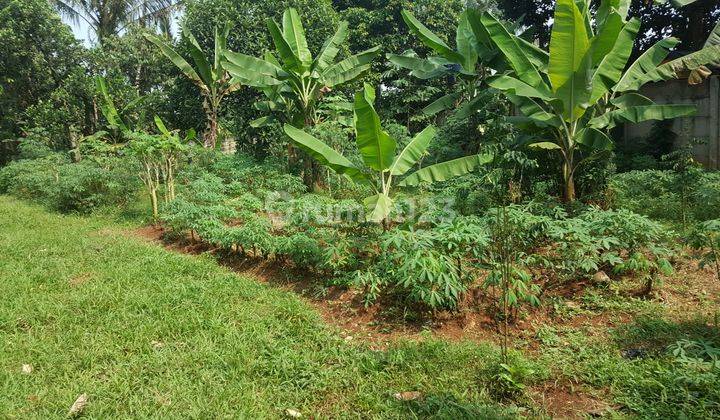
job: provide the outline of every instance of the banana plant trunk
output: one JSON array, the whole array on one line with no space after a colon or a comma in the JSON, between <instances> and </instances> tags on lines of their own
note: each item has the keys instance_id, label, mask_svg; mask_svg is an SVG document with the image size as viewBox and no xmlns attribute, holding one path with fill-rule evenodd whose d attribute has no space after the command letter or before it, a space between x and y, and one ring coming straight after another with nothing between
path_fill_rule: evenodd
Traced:
<instances>
[{"instance_id":1,"label":"banana plant trunk","mask_svg":"<svg viewBox=\"0 0 720 420\"><path fill-rule=\"evenodd\" d=\"M303 153L302 159L303 163L302 174L304 183L310 191L316 191L321 189L321 169L315 160L308 153ZM304 122L304 128L309 128L315 126L317 122L315 116L315 109L310 105L310 101L306 100L303 106ZM298 159L296 155L294 159Z\"/></svg>"},{"instance_id":2,"label":"banana plant trunk","mask_svg":"<svg viewBox=\"0 0 720 420\"><path fill-rule=\"evenodd\" d=\"M204 147L208 149L214 149L216 146L218 134L218 115L219 101L210 98L206 98L203 104L206 112L207 120L207 127L203 137L204 137Z\"/></svg>"},{"instance_id":3,"label":"banana plant trunk","mask_svg":"<svg viewBox=\"0 0 720 420\"><path fill-rule=\"evenodd\" d=\"M565 161L563 165L563 171L564 193L563 198L566 203L571 203L575 201L576 195L575 191L574 174L574 167L571 156L570 159Z\"/></svg>"}]
</instances>

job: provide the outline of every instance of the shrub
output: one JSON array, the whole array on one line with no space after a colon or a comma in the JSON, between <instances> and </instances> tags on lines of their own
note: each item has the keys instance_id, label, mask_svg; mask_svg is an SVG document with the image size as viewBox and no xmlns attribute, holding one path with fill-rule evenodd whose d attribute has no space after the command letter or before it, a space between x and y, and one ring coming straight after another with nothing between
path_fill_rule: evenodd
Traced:
<instances>
[{"instance_id":1,"label":"shrub","mask_svg":"<svg viewBox=\"0 0 720 420\"><path fill-rule=\"evenodd\" d=\"M700 251L699 259L701 268L709 266L715 269L717 279L720 283L720 219L716 219L700 223L691 233L689 242L690 246L696 250Z\"/></svg>"},{"instance_id":2,"label":"shrub","mask_svg":"<svg viewBox=\"0 0 720 420\"><path fill-rule=\"evenodd\" d=\"M467 289L473 278L463 265L466 258L478 256L488 244L489 238L483 226L478 223L478 219L459 217L451 223L441 224L434 228L421 230L393 230L385 233L381 239L381 251L379 263L374 267L375 275L365 273L358 276L359 281L373 296L377 296L379 287L386 282L408 297L410 301L422 303L431 308L452 308L456 307L462 295Z\"/></svg>"},{"instance_id":3,"label":"shrub","mask_svg":"<svg viewBox=\"0 0 720 420\"><path fill-rule=\"evenodd\" d=\"M720 173L697 170L693 172L693 182L688 182L687 175L672 171L650 170L648 171L633 171L615 175L610 180L608 191L609 205L614 208L623 208L652 218L676 221L682 221L684 213L698 221L720 218Z\"/></svg>"},{"instance_id":4,"label":"shrub","mask_svg":"<svg viewBox=\"0 0 720 420\"><path fill-rule=\"evenodd\" d=\"M57 211L87 213L102 207L127 205L128 200L134 196L139 186L132 171L132 164L126 159L115 158L102 164L89 160L84 160L78 163L70 163L63 155L52 154L36 159L26 159L13 162L0 170L0 191L24 199L37 202Z\"/></svg>"}]
</instances>

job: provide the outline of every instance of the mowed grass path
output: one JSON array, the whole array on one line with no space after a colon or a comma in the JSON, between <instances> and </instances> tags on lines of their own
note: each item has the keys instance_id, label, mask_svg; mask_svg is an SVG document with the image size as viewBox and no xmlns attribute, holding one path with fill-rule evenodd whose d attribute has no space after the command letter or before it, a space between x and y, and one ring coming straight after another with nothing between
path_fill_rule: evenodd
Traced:
<instances>
[{"instance_id":1,"label":"mowed grass path","mask_svg":"<svg viewBox=\"0 0 720 420\"><path fill-rule=\"evenodd\" d=\"M304 418L392 418L425 417L448 418L489 418L501 413L483 390L478 372L494 358L495 349L470 343L454 344L428 339L397 344L387 351L372 351L360 336L348 343L322 322L318 314L294 294L263 285L225 270L209 258L180 255L128 235L127 228L101 217L80 217L51 214L39 208L0 195L0 418L56 418L65 416L75 399L84 392L90 399L82 414L91 418L127 417L200 418L284 418L287 408L301 412ZM394 392L420 391L425 398L414 403L394 400ZM31 374L22 373L23 363L34 367Z\"/></svg>"}]
</instances>

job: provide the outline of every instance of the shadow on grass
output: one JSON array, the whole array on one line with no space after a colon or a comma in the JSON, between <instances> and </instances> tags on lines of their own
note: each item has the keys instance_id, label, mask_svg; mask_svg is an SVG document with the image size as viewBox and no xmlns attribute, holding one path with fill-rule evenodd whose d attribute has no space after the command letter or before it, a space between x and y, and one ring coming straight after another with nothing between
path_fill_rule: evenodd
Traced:
<instances>
[{"instance_id":1,"label":"shadow on grass","mask_svg":"<svg viewBox=\"0 0 720 420\"><path fill-rule=\"evenodd\" d=\"M512 419L517 418L518 410L511 408L506 408L496 405L484 405L468 403L459 401L453 395L429 395L422 399L403 403L408 411L413 417L427 419L499 419Z\"/></svg>"},{"instance_id":2,"label":"shadow on grass","mask_svg":"<svg viewBox=\"0 0 720 420\"><path fill-rule=\"evenodd\" d=\"M720 327L715 319L701 317L680 321L675 321L664 319L659 315L643 316L638 318L632 323L619 327L614 333L614 340L621 349L643 349L652 353L662 353L670 345L680 340L691 340L695 341L702 340L713 343L720 346Z\"/></svg>"}]
</instances>

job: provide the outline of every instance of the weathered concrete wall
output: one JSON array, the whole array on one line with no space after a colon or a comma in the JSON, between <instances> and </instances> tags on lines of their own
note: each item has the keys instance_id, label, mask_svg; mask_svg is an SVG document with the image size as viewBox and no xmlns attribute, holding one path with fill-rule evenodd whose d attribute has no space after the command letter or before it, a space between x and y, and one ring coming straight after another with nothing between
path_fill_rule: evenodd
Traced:
<instances>
[{"instance_id":1,"label":"weathered concrete wall","mask_svg":"<svg viewBox=\"0 0 720 420\"><path fill-rule=\"evenodd\" d=\"M700 85L692 86L688 85L686 80L674 80L646 85L641 90L642 94L661 104L693 104L697 106L697 115L689 118L679 118L674 121L673 130L679 135L675 146L682 146L694 138L705 140L705 144L695 146L694 151L695 158L709 169L720 169L720 76L714 76ZM624 128L624 137L626 141L636 138L647 136L652 126L652 121L638 124L627 124Z\"/></svg>"}]
</instances>

